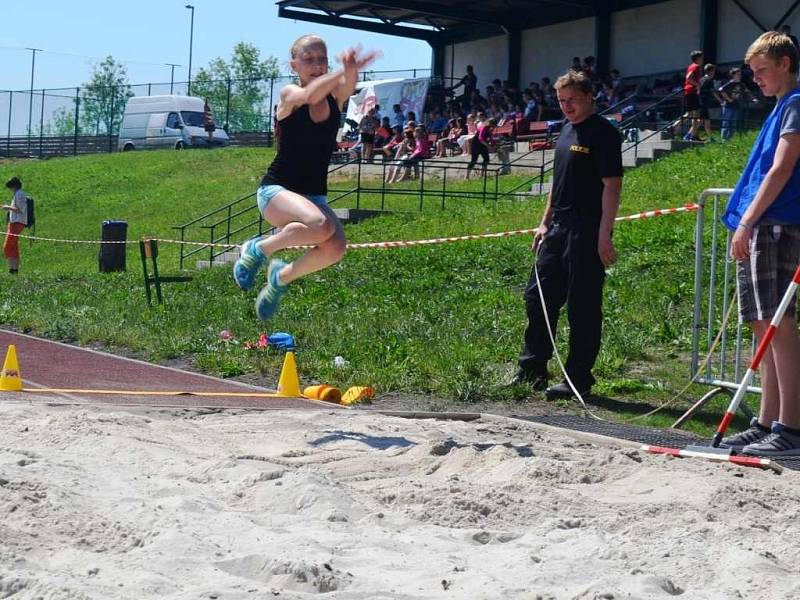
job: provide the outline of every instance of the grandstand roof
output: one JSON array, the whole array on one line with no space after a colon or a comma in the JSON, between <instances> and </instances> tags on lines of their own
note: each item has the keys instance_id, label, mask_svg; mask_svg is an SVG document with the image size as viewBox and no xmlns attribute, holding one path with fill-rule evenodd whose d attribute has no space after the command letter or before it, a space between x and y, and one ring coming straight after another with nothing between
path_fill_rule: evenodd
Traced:
<instances>
[{"instance_id":1,"label":"grandstand roof","mask_svg":"<svg viewBox=\"0 0 800 600\"><path fill-rule=\"evenodd\" d=\"M280 17L426 40L434 44L450 43L502 34L509 31L537 27L594 16L600 12L618 11L666 1L662 0L481 0L477 2L473 0L280 0L278 4Z\"/></svg>"}]
</instances>

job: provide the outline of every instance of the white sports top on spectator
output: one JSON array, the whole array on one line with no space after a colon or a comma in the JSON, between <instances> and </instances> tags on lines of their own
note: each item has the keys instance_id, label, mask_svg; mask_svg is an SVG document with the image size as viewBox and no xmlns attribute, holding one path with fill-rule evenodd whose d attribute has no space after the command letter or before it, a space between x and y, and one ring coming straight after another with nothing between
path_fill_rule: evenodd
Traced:
<instances>
[{"instance_id":1,"label":"white sports top on spectator","mask_svg":"<svg viewBox=\"0 0 800 600\"><path fill-rule=\"evenodd\" d=\"M10 205L19 210L15 211L9 211L9 221L12 223L20 223L27 224L27 198L24 192L20 189L15 192L15 193Z\"/></svg>"}]
</instances>

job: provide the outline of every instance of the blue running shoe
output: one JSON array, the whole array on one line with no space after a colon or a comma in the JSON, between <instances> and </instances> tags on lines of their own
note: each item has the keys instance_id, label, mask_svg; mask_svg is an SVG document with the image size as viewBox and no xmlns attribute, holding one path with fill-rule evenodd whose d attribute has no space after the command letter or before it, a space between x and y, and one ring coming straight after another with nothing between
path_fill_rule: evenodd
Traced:
<instances>
[{"instance_id":1,"label":"blue running shoe","mask_svg":"<svg viewBox=\"0 0 800 600\"><path fill-rule=\"evenodd\" d=\"M268 269L267 283L258 294L255 303L256 312L259 319L264 320L268 320L277 312L281 298L286 293L288 286L278 282L278 274L287 264L279 259L273 259L270 263Z\"/></svg>"},{"instance_id":2,"label":"blue running shoe","mask_svg":"<svg viewBox=\"0 0 800 600\"><path fill-rule=\"evenodd\" d=\"M250 289L254 286L257 273L261 266L266 262L266 258L261 251L257 249L256 242L261 238L253 238L241 245L240 256L235 263L233 269L233 277L239 288L245 291Z\"/></svg>"}]
</instances>

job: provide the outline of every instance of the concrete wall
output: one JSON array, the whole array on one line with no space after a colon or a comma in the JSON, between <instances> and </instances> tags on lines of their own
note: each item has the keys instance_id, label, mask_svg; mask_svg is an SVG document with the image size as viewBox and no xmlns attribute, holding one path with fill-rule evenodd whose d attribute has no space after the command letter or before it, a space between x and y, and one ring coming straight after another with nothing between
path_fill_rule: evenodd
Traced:
<instances>
[{"instance_id":1,"label":"concrete wall","mask_svg":"<svg viewBox=\"0 0 800 600\"><path fill-rule=\"evenodd\" d=\"M482 93L494 78L506 79L508 74L508 45L507 36L503 35L485 39L457 44L446 47L444 72L446 77L451 77L459 79L466 73L466 66L471 64L474 68L474 72L478 79L478 86Z\"/></svg>"},{"instance_id":2,"label":"concrete wall","mask_svg":"<svg viewBox=\"0 0 800 600\"><path fill-rule=\"evenodd\" d=\"M701 48L700 0L672 0L667 2L612 13L610 67L619 69L627 77L672 71L684 71L690 51ZM567 69L573 56L595 55L595 18L584 19L523 31L521 37L520 84L524 86L545 76L555 78ZM495 78L506 79L508 66L508 45L506 35L446 47L444 71L446 77L460 78L465 73L467 64L473 64L481 91ZM733 0L719 0L718 63L740 62L748 46L762 31L736 5ZM766 28L772 28L790 7L794 0L739 0ZM787 21L795 35L800 36L800 7L795 10Z\"/></svg>"},{"instance_id":3,"label":"concrete wall","mask_svg":"<svg viewBox=\"0 0 800 600\"><path fill-rule=\"evenodd\" d=\"M719 0L718 62L741 62L747 49L752 41L763 32L732 0ZM771 29L792 5L793 0L740 0L741 4L766 28ZM792 26L792 33L796 36L800 27L800 7L791 14L785 24Z\"/></svg>"},{"instance_id":4,"label":"concrete wall","mask_svg":"<svg viewBox=\"0 0 800 600\"><path fill-rule=\"evenodd\" d=\"M612 13L612 33L610 62L611 68L618 68L624 77L642 75L682 69L688 64L690 51L700 48L701 42L700 4L698 0L671 0L673 1Z\"/></svg>"},{"instance_id":5,"label":"concrete wall","mask_svg":"<svg viewBox=\"0 0 800 600\"><path fill-rule=\"evenodd\" d=\"M595 54L595 18L586 18L579 20L523 31L521 38L520 84L524 86L533 81L539 82L542 77L547 76L553 81L567 70L572 63L572 57L577 56L583 57Z\"/></svg>"}]
</instances>

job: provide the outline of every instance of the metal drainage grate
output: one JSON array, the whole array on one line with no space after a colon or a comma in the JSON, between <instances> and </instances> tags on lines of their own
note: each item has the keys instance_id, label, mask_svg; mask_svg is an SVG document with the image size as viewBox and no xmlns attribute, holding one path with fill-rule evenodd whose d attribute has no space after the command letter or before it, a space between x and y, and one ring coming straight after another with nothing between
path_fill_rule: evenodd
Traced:
<instances>
[{"instance_id":1,"label":"metal drainage grate","mask_svg":"<svg viewBox=\"0 0 800 600\"><path fill-rule=\"evenodd\" d=\"M574 415L559 415L557 416L515 416L515 418L571 430L597 434L644 444L675 448L684 448L690 445L708 445L709 439L699 437L694 434L677 430L667 430L602 421ZM774 459L787 469L800 470L800 457L782 459Z\"/></svg>"}]
</instances>

